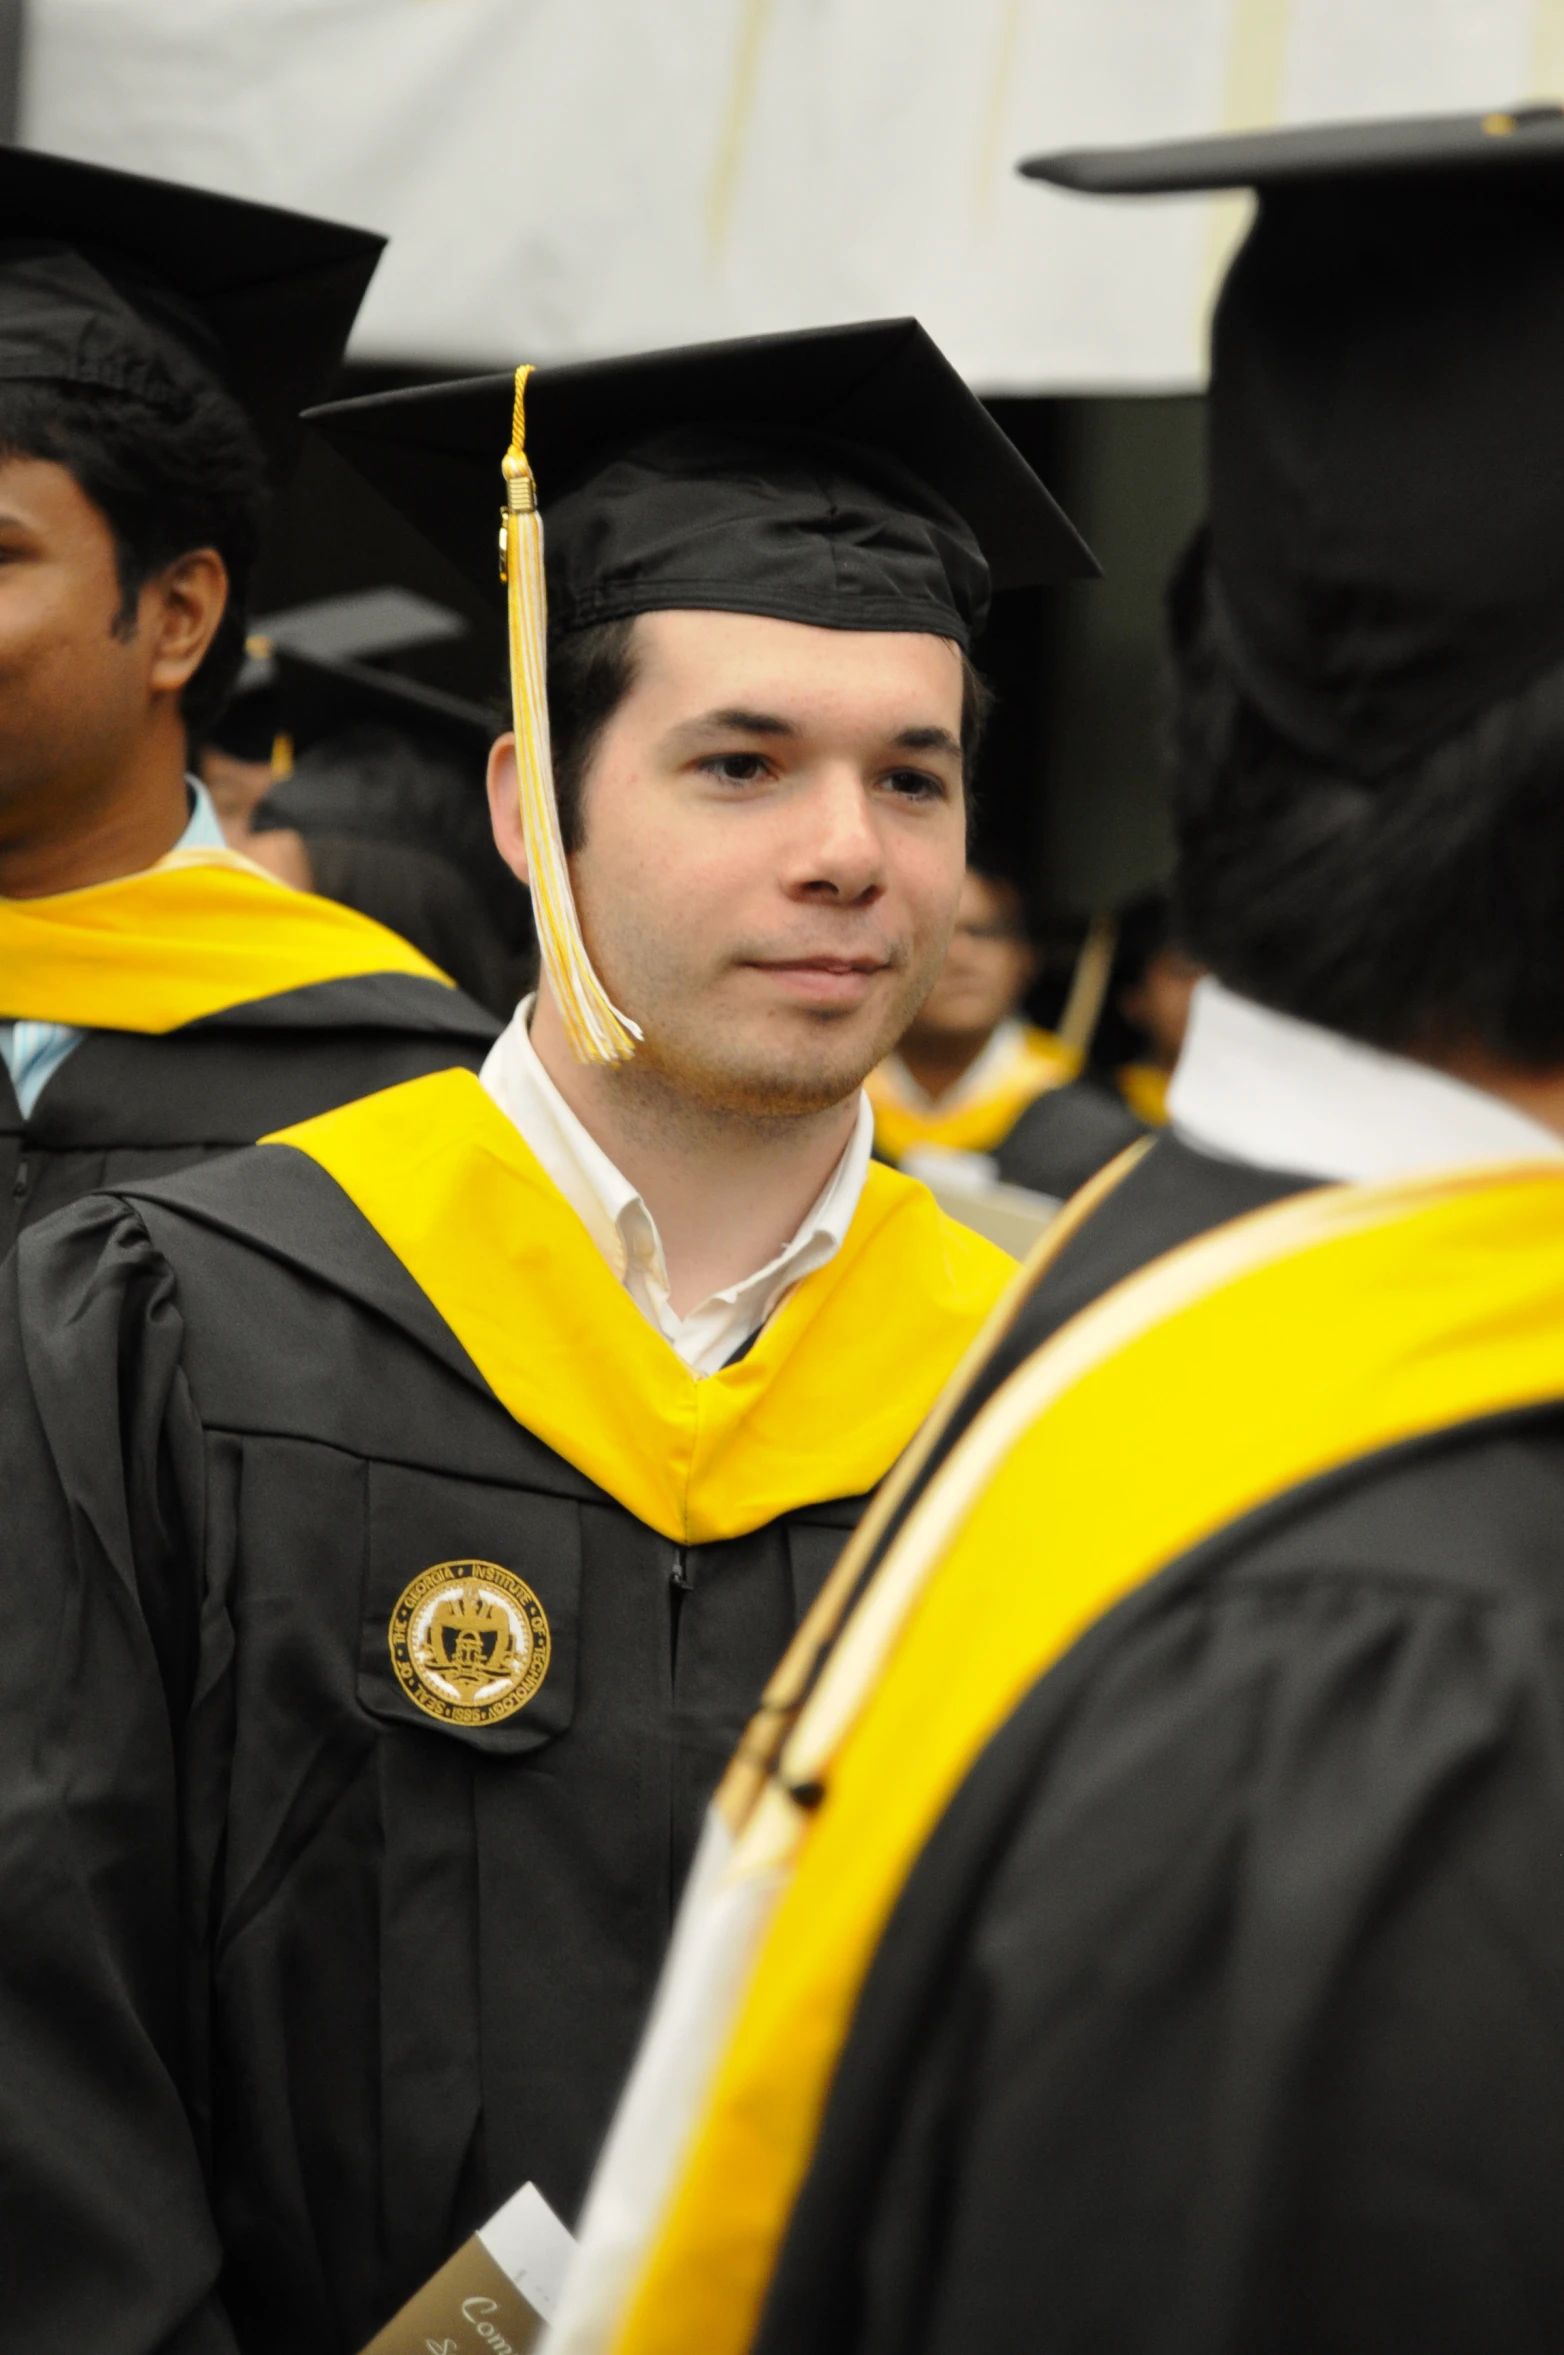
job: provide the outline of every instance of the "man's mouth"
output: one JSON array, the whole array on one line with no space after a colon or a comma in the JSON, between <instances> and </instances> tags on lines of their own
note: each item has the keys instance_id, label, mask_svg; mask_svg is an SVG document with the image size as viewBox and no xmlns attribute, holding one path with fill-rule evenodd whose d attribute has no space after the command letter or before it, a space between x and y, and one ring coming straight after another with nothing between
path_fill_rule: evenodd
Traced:
<instances>
[{"instance_id":1,"label":"man's mouth","mask_svg":"<svg viewBox=\"0 0 1564 2355\"><path fill-rule=\"evenodd\" d=\"M868 952L859 956L827 955L750 960L753 969L765 975L787 996L803 1003L835 1008L853 1008L867 995L876 977L889 969L889 959Z\"/></svg>"},{"instance_id":2,"label":"man's mouth","mask_svg":"<svg viewBox=\"0 0 1564 2355\"><path fill-rule=\"evenodd\" d=\"M889 960L866 954L858 957L822 956L755 960L764 971L816 971L829 974L872 973L887 969Z\"/></svg>"}]
</instances>

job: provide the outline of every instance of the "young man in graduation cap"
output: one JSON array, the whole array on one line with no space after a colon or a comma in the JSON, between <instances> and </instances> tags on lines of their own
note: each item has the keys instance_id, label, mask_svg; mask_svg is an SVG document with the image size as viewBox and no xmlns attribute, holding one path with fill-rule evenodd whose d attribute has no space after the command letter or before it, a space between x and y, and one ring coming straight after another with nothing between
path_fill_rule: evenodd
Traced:
<instances>
[{"instance_id":1,"label":"young man in graduation cap","mask_svg":"<svg viewBox=\"0 0 1564 2355\"><path fill-rule=\"evenodd\" d=\"M267 483L282 480L297 439L297 409L327 389L383 241L366 232L12 147L0 154L0 1249L22 1225L110 1178L169 1170L413 1074L482 1059L494 1025L395 934L327 903L285 892L229 853L187 751L230 693L244 656L244 603Z\"/></svg>"},{"instance_id":2,"label":"young man in graduation cap","mask_svg":"<svg viewBox=\"0 0 1564 2355\"><path fill-rule=\"evenodd\" d=\"M550 2355L1020 2355L1021 2350L1511 2351L1564 2345L1564 865L1564 113L1358 126L1045 161L1037 175L1100 191L1258 186L1259 218L1222 291L1212 349L1209 525L1175 594L1181 937L1211 968L1172 1090L1173 1133L1079 1198L976 1376L933 1421L804 1628L716 1803L650 2036L593 2191Z\"/></svg>"},{"instance_id":3,"label":"young man in graduation cap","mask_svg":"<svg viewBox=\"0 0 1564 2355\"><path fill-rule=\"evenodd\" d=\"M770 1671L860 1513L1009 1281L1010 1262L871 1156L863 1082L939 968L964 871L964 779L977 696L967 652L994 580L1068 579L1092 562L1044 489L914 322L898 321L540 373L526 389L525 445L508 376L346 405L323 420L339 446L490 583L502 490L517 729L492 769L498 838L534 890L545 978L483 1067L413 1081L197 1171L96 1196L22 1237L0 1320L0 1515L12 1538L0 1563L0 2017L15 2064L0 2075L0 2138L16 2195L0 2206L0 2253L14 2331L130 2355L167 2347L351 2355L473 2227L526 2179L572 2214L638 2031L708 1794Z\"/></svg>"}]
</instances>

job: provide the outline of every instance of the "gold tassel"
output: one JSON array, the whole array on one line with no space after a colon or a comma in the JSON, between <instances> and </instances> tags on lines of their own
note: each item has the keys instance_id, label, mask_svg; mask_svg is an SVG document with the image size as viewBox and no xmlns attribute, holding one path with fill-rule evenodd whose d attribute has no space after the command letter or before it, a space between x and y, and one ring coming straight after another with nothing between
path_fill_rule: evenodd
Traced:
<instances>
[{"instance_id":1,"label":"gold tassel","mask_svg":"<svg viewBox=\"0 0 1564 2355\"><path fill-rule=\"evenodd\" d=\"M614 1007L592 965L581 931L561 836L552 767L546 688L547 620L543 535L534 476L525 452L525 389L531 366L517 368L511 445L501 465L507 488L501 539L502 575L507 587L510 664L520 808L540 952L573 1054L580 1062L613 1065L630 1059L643 1033Z\"/></svg>"}]
</instances>

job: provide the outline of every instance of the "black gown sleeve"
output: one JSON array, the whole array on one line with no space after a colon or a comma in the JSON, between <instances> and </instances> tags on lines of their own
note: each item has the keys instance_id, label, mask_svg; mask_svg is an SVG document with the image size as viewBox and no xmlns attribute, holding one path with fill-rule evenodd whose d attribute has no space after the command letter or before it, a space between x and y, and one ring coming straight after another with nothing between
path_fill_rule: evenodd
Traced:
<instances>
[{"instance_id":1,"label":"black gown sleeve","mask_svg":"<svg viewBox=\"0 0 1564 2355\"><path fill-rule=\"evenodd\" d=\"M1396 1573L1364 1514L1326 1560L1293 1556L1158 1596L1093 1631L990 1746L925 1852L885 1936L857 2011L757 2344L758 2355L1097 2355L1385 2355L1541 2355L1564 2335L1564 1647L1555 1597L1557 1537L1539 1511L1528 1538L1497 1487L1464 1536L1502 1565L1507 1542L1530 1543L1534 1590ZM1421 1507L1410 1475L1382 1526L1441 1509L1435 1481ZM1502 1477L1517 1494L1527 1471L1519 1449ZM1551 1517L1560 1503L1556 1477L1538 1492Z\"/></svg>"},{"instance_id":2,"label":"black gown sleeve","mask_svg":"<svg viewBox=\"0 0 1564 2355\"><path fill-rule=\"evenodd\" d=\"M179 1808L179 1735L194 1659L202 1445L179 1366L180 1326L171 1278L124 1207L98 1197L31 1232L0 1271L0 2045L0 2265L8 2345L93 2348L96 2355L232 2355L235 2343L215 2293L221 2258L186 2093L193 2070Z\"/></svg>"}]
</instances>

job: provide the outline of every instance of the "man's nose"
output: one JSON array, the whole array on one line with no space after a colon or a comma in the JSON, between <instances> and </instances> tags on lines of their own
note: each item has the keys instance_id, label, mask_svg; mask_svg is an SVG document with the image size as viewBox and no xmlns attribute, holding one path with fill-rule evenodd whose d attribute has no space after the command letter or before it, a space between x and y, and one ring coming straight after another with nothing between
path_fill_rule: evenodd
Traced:
<instances>
[{"instance_id":1,"label":"man's nose","mask_svg":"<svg viewBox=\"0 0 1564 2355\"><path fill-rule=\"evenodd\" d=\"M879 896L884 888L884 853L869 797L859 772L845 763L835 764L821 775L807 801L793 888L808 894L854 903Z\"/></svg>"}]
</instances>

